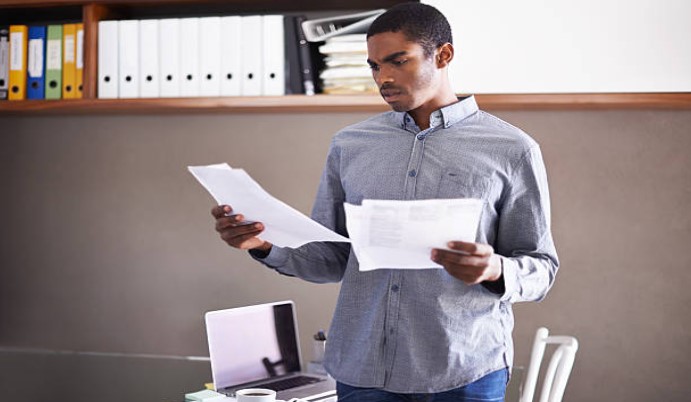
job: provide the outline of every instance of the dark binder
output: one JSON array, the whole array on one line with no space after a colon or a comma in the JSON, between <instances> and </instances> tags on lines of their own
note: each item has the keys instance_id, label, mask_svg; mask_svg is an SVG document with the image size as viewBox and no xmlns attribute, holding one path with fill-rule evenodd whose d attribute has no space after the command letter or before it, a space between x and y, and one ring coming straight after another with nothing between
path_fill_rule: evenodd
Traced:
<instances>
[{"instance_id":1,"label":"dark binder","mask_svg":"<svg viewBox=\"0 0 691 402\"><path fill-rule=\"evenodd\" d=\"M319 57L318 48L307 41L303 30L302 23L306 20L305 16L301 15L296 17L296 30L299 47L300 62L304 92L307 95L314 95L317 91L317 75L318 67L315 62L317 59L322 60ZM314 57L316 54L317 58Z\"/></svg>"},{"instance_id":2,"label":"dark binder","mask_svg":"<svg viewBox=\"0 0 691 402\"><path fill-rule=\"evenodd\" d=\"M8 100L9 80L9 26L0 26L0 100Z\"/></svg>"},{"instance_id":3,"label":"dark binder","mask_svg":"<svg viewBox=\"0 0 691 402\"><path fill-rule=\"evenodd\" d=\"M303 94L305 93L301 70L299 48L299 40L297 30L297 16L291 15L286 15L284 18L285 57L286 61L285 66L285 94Z\"/></svg>"}]
</instances>

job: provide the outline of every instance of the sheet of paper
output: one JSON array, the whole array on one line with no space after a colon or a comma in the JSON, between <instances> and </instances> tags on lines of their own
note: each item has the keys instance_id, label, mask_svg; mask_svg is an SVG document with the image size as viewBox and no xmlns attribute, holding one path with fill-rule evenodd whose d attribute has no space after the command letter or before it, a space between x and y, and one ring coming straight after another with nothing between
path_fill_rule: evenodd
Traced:
<instances>
[{"instance_id":1,"label":"sheet of paper","mask_svg":"<svg viewBox=\"0 0 691 402\"><path fill-rule=\"evenodd\" d=\"M295 248L309 242L322 241L351 242L349 239L334 232L314 221L300 212L272 196L267 192L242 169L234 169L226 164L204 166L189 166L188 170L209 192L219 205L224 204L230 205L236 212L244 214L246 220L262 222L265 226L265 230L259 237L278 246Z\"/></svg>"},{"instance_id":2,"label":"sheet of paper","mask_svg":"<svg viewBox=\"0 0 691 402\"><path fill-rule=\"evenodd\" d=\"M345 203L346 223L353 249L358 259L361 271L366 271L383 268L416 269L441 268L441 266L433 262L430 258L432 248L447 248L448 241L456 240L473 242L475 239L483 204L483 200L473 199L460 199L446 200L433 200L392 201L388 200L364 200L361 206Z\"/></svg>"}]
</instances>

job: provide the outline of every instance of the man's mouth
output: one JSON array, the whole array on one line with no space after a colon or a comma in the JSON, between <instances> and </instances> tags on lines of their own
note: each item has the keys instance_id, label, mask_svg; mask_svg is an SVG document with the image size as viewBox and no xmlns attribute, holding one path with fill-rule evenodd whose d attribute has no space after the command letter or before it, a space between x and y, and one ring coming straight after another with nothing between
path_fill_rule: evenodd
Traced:
<instances>
[{"instance_id":1,"label":"man's mouth","mask_svg":"<svg viewBox=\"0 0 691 402\"><path fill-rule=\"evenodd\" d=\"M401 91L400 90L392 89L383 89L379 91L381 95L385 101L389 102L394 100L401 95Z\"/></svg>"}]
</instances>

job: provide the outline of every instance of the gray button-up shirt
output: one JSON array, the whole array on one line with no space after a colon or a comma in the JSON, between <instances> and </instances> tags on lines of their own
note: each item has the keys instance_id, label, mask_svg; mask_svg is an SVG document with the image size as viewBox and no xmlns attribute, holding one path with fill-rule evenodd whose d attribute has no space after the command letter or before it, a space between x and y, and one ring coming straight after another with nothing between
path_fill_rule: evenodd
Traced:
<instances>
[{"instance_id":1,"label":"gray button-up shirt","mask_svg":"<svg viewBox=\"0 0 691 402\"><path fill-rule=\"evenodd\" d=\"M485 201L476 241L490 244L502 258L504 284L468 286L442 269L408 270L387 269L359 272L357 259L347 243L310 243L296 249L273 247L268 256L260 261L281 273L316 282L343 281L326 346L325 367L336 380L353 386L376 387L399 393L439 392L463 386L493 371L511 366L513 357L512 331L513 317L511 306L512 302L541 300L552 285L559 264L550 230L550 211L547 181L539 146L524 132L479 109L472 96L436 111L431 117L429 129L421 131L407 113L387 112L343 129L333 138L312 214L313 219L340 234L347 235L343 203L360 204L363 199L405 200L443 198L479 198Z\"/></svg>"}]
</instances>

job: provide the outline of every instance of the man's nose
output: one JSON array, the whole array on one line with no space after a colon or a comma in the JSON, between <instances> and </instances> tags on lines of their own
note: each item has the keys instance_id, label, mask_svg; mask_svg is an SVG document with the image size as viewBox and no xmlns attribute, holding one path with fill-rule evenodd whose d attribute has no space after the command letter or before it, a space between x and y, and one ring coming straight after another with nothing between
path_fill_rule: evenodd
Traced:
<instances>
[{"instance_id":1,"label":"man's nose","mask_svg":"<svg viewBox=\"0 0 691 402\"><path fill-rule=\"evenodd\" d=\"M389 68L381 67L380 66L380 70L379 70L377 75L376 75L375 79L378 85L381 86L386 83L390 84L394 82L394 77Z\"/></svg>"}]
</instances>

